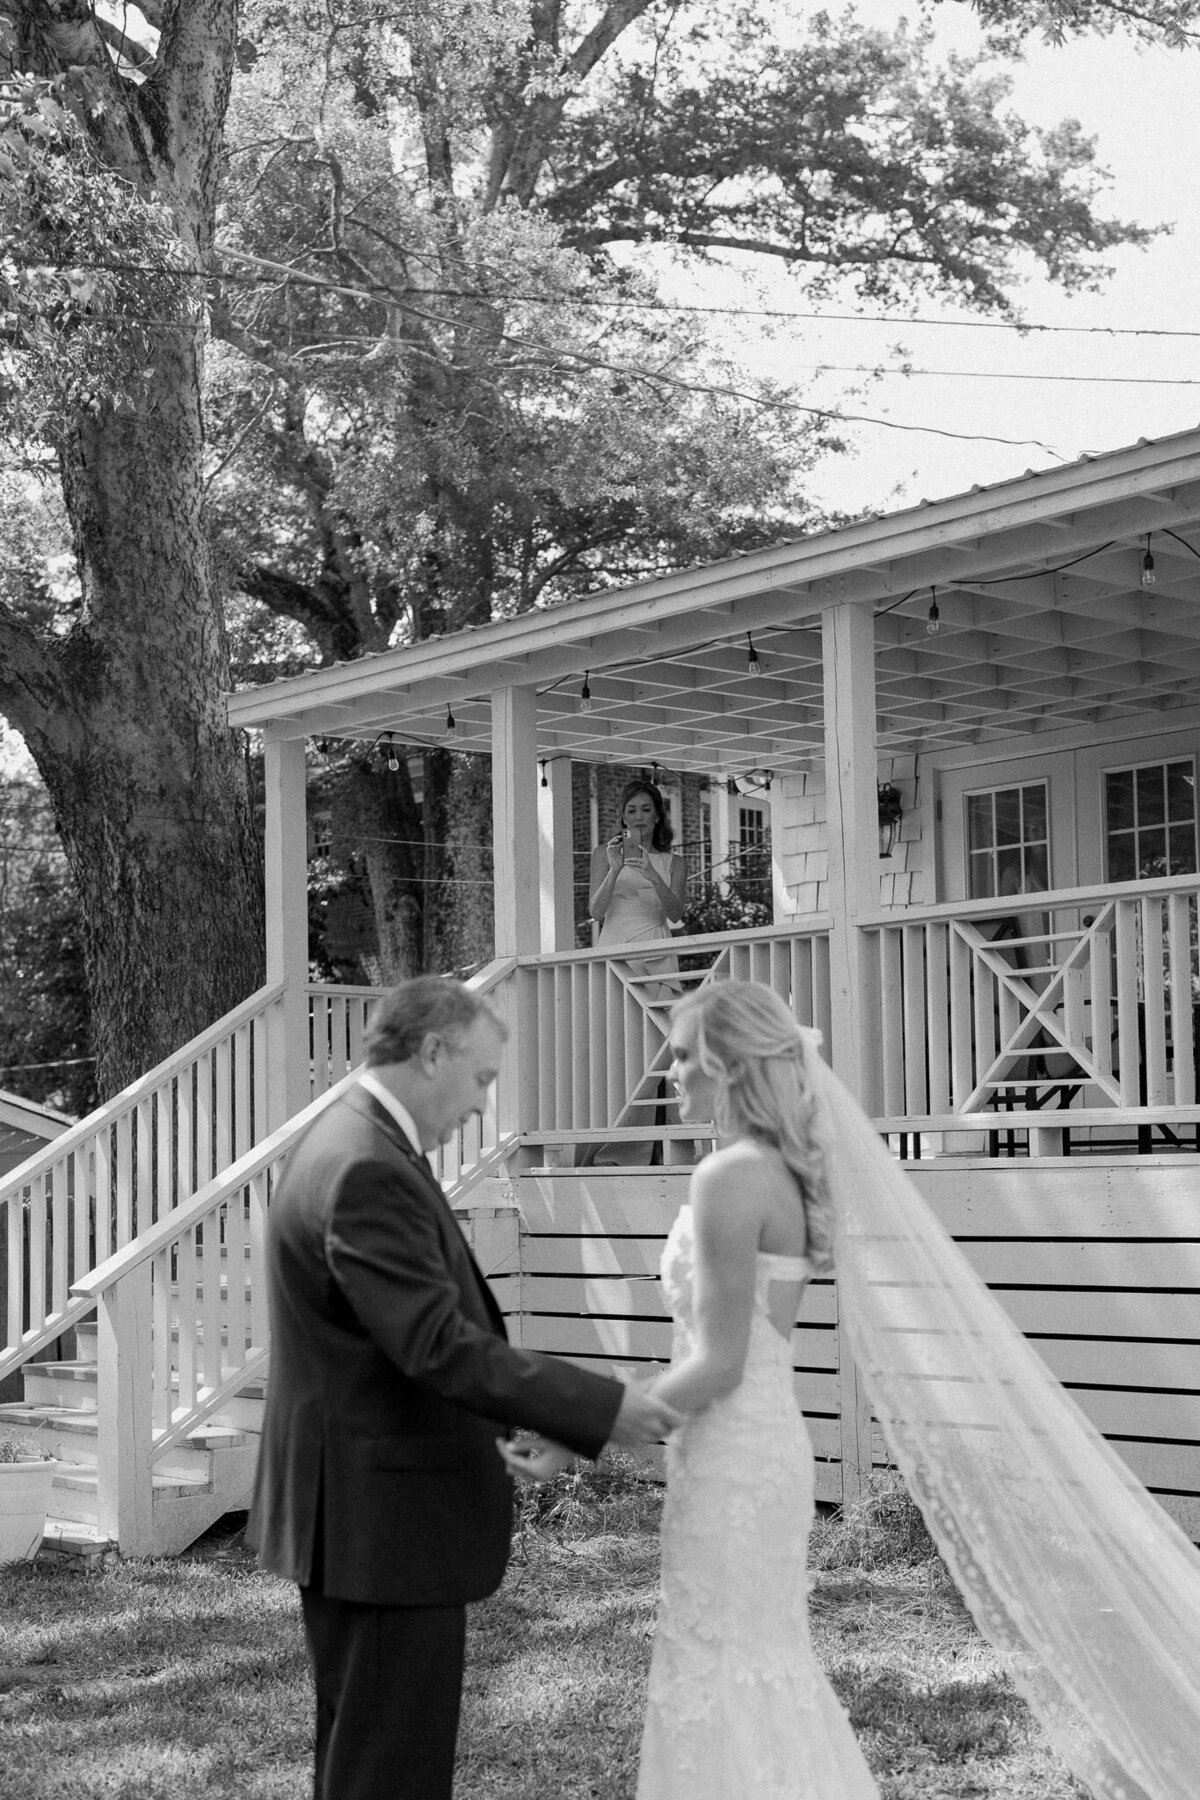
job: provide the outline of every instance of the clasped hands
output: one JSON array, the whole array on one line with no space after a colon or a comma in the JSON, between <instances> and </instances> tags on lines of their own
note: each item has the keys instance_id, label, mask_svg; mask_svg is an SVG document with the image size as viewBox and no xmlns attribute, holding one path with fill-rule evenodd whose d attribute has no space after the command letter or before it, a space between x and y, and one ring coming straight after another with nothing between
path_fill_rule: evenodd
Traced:
<instances>
[{"instance_id":1,"label":"clasped hands","mask_svg":"<svg viewBox=\"0 0 1200 1800\"><path fill-rule=\"evenodd\" d=\"M635 1448L658 1442L683 1422L683 1414L655 1396L648 1387L626 1383L620 1407L610 1433L609 1442ZM574 1452L553 1441L535 1436L514 1443L498 1437L497 1448L511 1474L521 1480L539 1482L550 1480L574 1461Z\"/></svg>"}]
</instances>

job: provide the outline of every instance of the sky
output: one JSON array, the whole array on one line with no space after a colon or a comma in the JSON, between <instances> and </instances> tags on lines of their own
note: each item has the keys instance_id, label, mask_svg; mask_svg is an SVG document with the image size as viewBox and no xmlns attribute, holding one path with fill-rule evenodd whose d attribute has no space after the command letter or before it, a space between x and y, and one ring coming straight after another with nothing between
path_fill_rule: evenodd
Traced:
<instances>
[{"instance_id":1,"label":"sky","mask_svg":"<svg viewBox=\"0 0 1200 1800\"><path fill-rule=\"evenodd\" d=\"M1200 50L1138 49L1121 36L1084 40L1059 49L1032 43L1023 64L1008 65L1014 78L1012 109L1041 127L1074 116L1098 143L1098 160L1114 177L1102 210L1144 225L1171 223L1175 229L1146 250L1113 251L1114 275L1099 293L1067 296L1042 279L1029 280L1016 300L1030 323L1104 328L1103 334L1063 333L1026 335L964 324L797 322L769 340L746 316L731 325L743 361L806 389L804 398L830 404L858 377L831 372L814 381L812 365L910 361L916 368L969 373L886 377L868 393L845 400L846 409L912 425L976 435L977 442L879 425L853 428L854 457L827 459L807 485L824 506L850 511L889 510L1134 443L1192 428L1200 416ZM706 280L704 300L723 305L802 307L799 289L780 268L756 286L732 272ZM973 50L978 36L966 6L937 7L940 45ZM880 0L860 0L856 10L868 24L890 26L904 9ZM922 302L919 317L962 322L972 315ZM1196 337L1110 336L1112 329L1197 332ZM681 282L674 298L702 297ZM907 359L890 354L901 343Z\"/></svg>"}]
</instances>

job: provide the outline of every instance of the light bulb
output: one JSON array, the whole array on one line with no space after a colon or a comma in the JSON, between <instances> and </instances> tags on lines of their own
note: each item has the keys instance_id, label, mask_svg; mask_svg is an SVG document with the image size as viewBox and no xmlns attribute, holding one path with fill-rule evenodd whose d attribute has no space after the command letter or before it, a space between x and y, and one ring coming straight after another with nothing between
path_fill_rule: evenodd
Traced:
<instances>
[{"instance_id":1,"label":"light bulb","mask_svg":"<svg viewBox=\"0 0 1200 1800\"><path fill-rule=\"evenodd\" d=\"M754 646L751 633L747 630L748 647L748 656L747 669L749 674L756 675L761 674L761 663Z\"/></svg>"},{"instance_id":2,"label":"light bulb","mask_svg":"<svg viewBox=\"0 0 1200 1800\"><path fill-rule=\"evenodd\" d=\"M448 703L444 730L446 737L452 737L456 736L456 723Z\"/></svg>"},{"instance_id":3,"label":"light bulb","mask_svg":"<svg viewBox=\"0 0 1200 1800\"><path fill-rule=\"evenodd\" d=\"M928 635L936 635L940 629L940 615L936 599L931 599L925 630Z\"/></svg>"},{"instance_id":4,"label":"light bulb","mask_svg":"<svg viewBox=\"0 0 1200 1800\"><path fill-rule=\"evenodd\" d=\"M1149 547L1151 538L1147 535L1146 548L1141 561L1140 585L1144 588L1153 587L1156 583L1154 559Z\"/></svg>"},{"instance_id":5,"label":"light bulb","mask_svg":"<svg viewBox=\"0 0 1200 1800\"><path fill-rule=\"evenodd\" d=\"M592 705L591 693L588 678L590 671L585 671L585 675L579 698L580 712L590 712Z\"/></svg>"}]
</instances>

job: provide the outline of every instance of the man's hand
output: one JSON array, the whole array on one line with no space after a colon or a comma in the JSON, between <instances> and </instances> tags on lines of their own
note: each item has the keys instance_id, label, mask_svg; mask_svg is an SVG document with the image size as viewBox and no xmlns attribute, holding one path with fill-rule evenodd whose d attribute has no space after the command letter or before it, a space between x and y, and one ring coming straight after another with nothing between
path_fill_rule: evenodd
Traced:
<instances>
[{"instance_id":1,"label":"man's hand","mask_svg":"<svg viewBox=\"0 0 1200 1800\"><path fill-rule=\"evenodd\" d=\"M663 1401L656 1398L644 1387L626 1384L620 1408L610 1433L610 1442L629 1447L640 1447L660 1441L684 1421L684 1415Z\"/></svg>"},{"instance_id":2,"label":"man's hand","mask_svg":"<svg viewBox=\"0 0 1200 1800\"><path fill-rule=\"evenodd\" d=\"M575 1453L553 1441L535 1437L521 1442L496 1438L497 1448L510 1473L516 1478L528 1482L545 1482L575 1462Z\"/></svg>"}]
</instances>

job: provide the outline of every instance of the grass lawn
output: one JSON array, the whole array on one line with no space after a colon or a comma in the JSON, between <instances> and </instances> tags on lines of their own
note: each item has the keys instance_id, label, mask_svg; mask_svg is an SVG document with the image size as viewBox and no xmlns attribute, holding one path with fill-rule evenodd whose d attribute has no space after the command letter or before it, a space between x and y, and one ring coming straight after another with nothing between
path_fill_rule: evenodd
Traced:
<instances>
[{"instance_id":1,"label":"grass lawn","mask_svg":"<svg viewBox=\"0 0 1200 1800\"><path fill-rule=\"evenodd\" d=\"M308 1800L311 1706L297 1602L293 1588L259 1572L229 1529L211 1534L194 1556L161 1562L129 1562L98 1574L69 1574L26 1565L0 1569L0 1800ZM640 1717L653 1622L660 1493L619 1466L609 1477L566 1478L527 1500L508 1578L496 1597L472 1609L457 1800L627 1800L633 1791ZM1054 1758L970 1622L910 1509L886 1491L852 1520L821 1524L813 1541L815 1639L888 1800L1067 1800L1082 1793Z\"/></svg>"}]
</instances>

